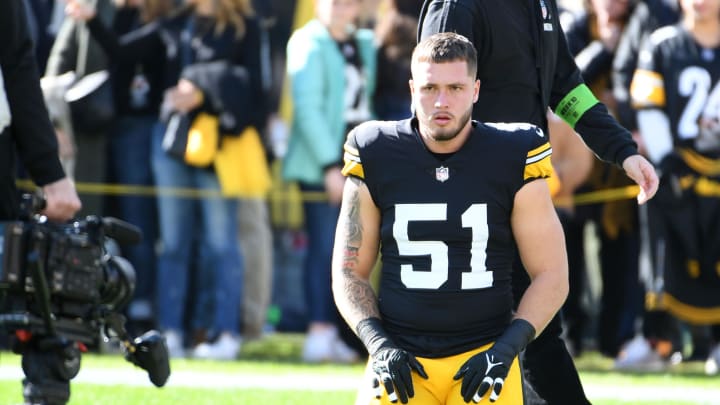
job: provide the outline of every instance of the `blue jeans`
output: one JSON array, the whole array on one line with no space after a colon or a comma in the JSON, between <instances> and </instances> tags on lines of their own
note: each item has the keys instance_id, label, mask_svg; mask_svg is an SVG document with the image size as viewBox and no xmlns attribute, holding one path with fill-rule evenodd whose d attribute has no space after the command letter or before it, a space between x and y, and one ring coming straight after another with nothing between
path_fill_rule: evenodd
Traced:
<instances>
[{"instance_id":1,"label":"blue jeans","mask_svg":"<svg viewBox=\"0 0 720 405\"><path fill-rule=\"evenodd\" d=\"M209 299L212 303L210 322L212 333L228 332L237 334L239 330L239 319L243 281L243 265L237 237L237 200L217 197L198 199L161 195L158 200L161 239L163 247L159 257L158 274L158 324L161 329L182 330L184 313L187 300L188 280L192 253L199 254L198 275L205 283L206 288L200 292L196 300L201 306ZM189 166L164 153L161 144L166 125L158 124L153 135L153 168L158 186L220 191L217 175L213 171Z\"/></svg>"},{"instance_id":2,"label":"blue jeans","mask_svg":"<svg viewBox=\"0 0 720 405\"><path fill-rule=\"evenodd\" d=\"M153 186L154 182L151 164L151 146L153 130L157 121L157 117L123 117L116 122L109 138L109 168L111 177L116 183L144 186ZM148 196L131 196L118 196L117 201L118 216L122 219L139 227L143 234L141 242L132 245L122 246L123 255L128 259L135 269L136 275L136 288L133 297L151 302L155 294L156 263L155 244L157 236L157 205L154 197Z\"/></svg>"},{"instance_id":3,"label":"blue jeans","mask_svg":"<svg viewBox=\"0 0 720 405\"><path fill-rule=\"evenodd\" d=\"M307 304L309 322L322 322L335 323L337 319L337 312L333 298L331 287L331 260L336 226L340 211L340 207L326 202L304 202L305 225L308 239L308 246L304 268L304 278L305 296ZM324 191L324 187L301 184L301 191Z\"/></svg>"}]
</instances>

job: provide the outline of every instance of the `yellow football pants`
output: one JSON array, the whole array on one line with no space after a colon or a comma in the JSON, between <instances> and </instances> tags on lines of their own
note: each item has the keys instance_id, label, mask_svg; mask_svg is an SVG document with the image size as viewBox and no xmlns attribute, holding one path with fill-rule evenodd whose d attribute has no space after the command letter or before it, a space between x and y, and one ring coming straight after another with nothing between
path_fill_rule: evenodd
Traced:
<instances>
[{"instance_id":1,"label":"yellow football pants","mask_svg":"<svg viewBox=\"0 0 720 405\"><path fill-rule=\"evenodd\" d=\"M460 393L462 380L454 381L453 377L462 365L471 357L479 352L486 350L493 344L491 343L477 349L449 357L441 358L426 358L418 357L417 359L423 366L429 378L427 380L412 372L413 387L415 394L413 398L409 398L408 405L466 405ZM522 377L517 357L511 366L500 395L493 405L523 405ZM372 386L372 379L374 375L371 368L371 362L368 362L365 373L363 385L359 391L354 405L392 405L381 383L382 395L380 399L375 398L375 392ZM480 404L490 404L490 389L482 399ZM399 400L394 405L401 404Z\"/></svg>"}]
</instances>

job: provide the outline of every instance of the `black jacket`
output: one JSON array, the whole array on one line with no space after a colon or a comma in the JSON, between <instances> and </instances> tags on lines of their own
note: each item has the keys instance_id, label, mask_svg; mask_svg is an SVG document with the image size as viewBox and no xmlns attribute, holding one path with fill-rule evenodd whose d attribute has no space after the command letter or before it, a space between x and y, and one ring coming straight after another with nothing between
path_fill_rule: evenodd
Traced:
<instances>
[{"instance_id":1,"label":"black jacket","mask_svg":"<svg viewBox=\"0 0 720 405\"><path fill-rule=\"evenodd\" d=\"M113 85L113 90L116 112L117 116L158 116L163 95L165 53L155 53L146 59L123 64L121 60L116 63L110 63ZM143 24L139 9L135 7L120 7L116 10L112 24L112 30L118 35L123 35L136 29ZM133 104L131 96L133 83L137 74L142 74L147 82L148 88L144 98L144 103Z\"/></svg>"},{"instance_id":2,"label":"black jacket","mask_svg":"<svg viewBox=\"0 0 720 405\"><path fill-rule=\"evenodd\" d=\"M419 37L424 38L436 32L454 31L467 37L474 43L478 53L478 76L481 81L480 95L474 110L474 118L488 122L530 122L547 130L546 112L548 107L555 109L567 94L584 82L569 50L560 25L557 5L554 0L426 0L421 15ZM574 128L580 134L587 145L603 160L620 164L637 150L629 132L618 124L610 115L603 103L597 103L580 116Z\"/></svg>"},{"instance_id":3,"label":"black jacket","mask_svg":"<svg viewBox=\"0 0 720 405\"><path fill-rule=\"evenodd\" d=\"M150 23L118 38L97 18L88 21L88 26L93 36L107 52L111 60L126 63L147 59L158 53L165 54L164 83L163 89L175 86L181 77L188 78L203 91L205 98L202 110L220 116L222 133L237 134L243 129L243 125L248 123L261 130L265 124L267 114L261 77L259 26L255 19L246 19L246 33L241 39L230 26L218 35L212 22L196 19L189 9L169 18ZM184 51L184 37L190 21L195 25L192 55L188 57ZM236 89L250 87L243 92L227 91L231 86ZM193 78L203 78L202 82Z\"/></svg>"},{"instance_id":4,"label":"black jacket","mask_svg":"<svg viewBox=\"0 0 720 405\"><path fill-rule=\"evenodd\" d=\"M0 133L0 220L14 218L17 213L15 181L15 149L24 167L28 170L31 177L38 185L45 185L59 180L65 176L58 157L58 147L54 130L51 124L39 85L39 76L22 0L1 0L0 5L0 62L4 83L4 90L0 89L0 97L7 97L12 118L11 124Z\"/></svg>"}]
</instances>

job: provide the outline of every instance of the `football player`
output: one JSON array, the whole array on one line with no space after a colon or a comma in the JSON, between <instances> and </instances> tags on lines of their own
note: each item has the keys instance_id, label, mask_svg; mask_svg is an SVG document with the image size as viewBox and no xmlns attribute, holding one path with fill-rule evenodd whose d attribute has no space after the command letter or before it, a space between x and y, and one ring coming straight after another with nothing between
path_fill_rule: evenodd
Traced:
<instances>
[{"instance_id":1,"label":"football player","mask_svg":"<svg viewBox=\"0 0 720 405\"><path fill-rule=\"evenodd\" d=\"M641 53L631 87L631 95L634 106L639 109L637 116L639 128L651 160L661 172L661 182L657 196L649 205L652 237L658 263L654 266L661 271L657 278L664 281L664 290L653 291L664 307L679 318L695 324L720 324L720 232L720 131L718 126L720 109L720 0L680 0L683 16L679 24L655 30ZM720 346L716 346L707 364L711 373L717 372L717 361L720 357ZM720 333L714 333L716 341L720 342Z\"/></svg>"},{"instance_id":2,"label":"football player","mask_svg":"<svg viewBox=\"0 0 720 405\"><path fill-rule=\"evenodd\" d=\"M518 354L541 332L563 303L568 292L566 251L561 228L544 179L551 175L551 148L541 129L529 124L489 124L471 120L473 104L477 99L481 83L476 78L477 55L473 46L463 35L440 32L420 42L412 55L410 88L416 117L408 120L364 123L349 133L345 148L345 186L334 248L332 272L334 297L341 313L369 350L368 379L360 390L356 404L386 404L392 402L431 404L493 403L518 405L524 402ZM510 275L517 248L532 280L514 314ZM382 276L377 296L369 280L380 250Z\"/></svg>"}]
</instances>

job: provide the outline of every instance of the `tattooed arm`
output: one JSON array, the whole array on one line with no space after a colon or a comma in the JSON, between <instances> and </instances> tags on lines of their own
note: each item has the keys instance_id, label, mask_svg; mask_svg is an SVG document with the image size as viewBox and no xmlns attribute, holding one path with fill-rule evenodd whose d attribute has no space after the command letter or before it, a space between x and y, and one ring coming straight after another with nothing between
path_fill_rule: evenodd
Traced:
<instances>
[{"instance_id":1,"label":"tattooed arm","mask_svg":"<svg viewBox=\"0 0 720 405\"><path fill-rule=\"evenodd\" d=\"M379 243L380 219L380 214L370 195L368 188L363 181L355 177L348 177L345 183L340 214L337 226L332 264L332 287L336 304L340 312L350 327L355 331L359 322L368 318L380 318L377 303L377 298L370 284L369 279L377 259Z\"/></svg>"},{"instance_id":2,"label":"tattooed arm","mask_svg":"<svg viewBox=\"0 0 720 405\"><path fill-rule=\"evenodd\" d=\"M336 305L348 324L356 333L367 349L371 357L370 368L373 372L372 385L376 398L382 397L380 386L382 384L391 402L407 403L415 394L411 374L414 370L422 378L429 378L421 363L410 353L397 346L383 327L378 308L377 299L369 280L377 258L379 244L380 214L372 199L365 183L356 177L348 177L345 184L340 214L337 226L332 265L332 284Z\"/></svg>"}]
</instances>

